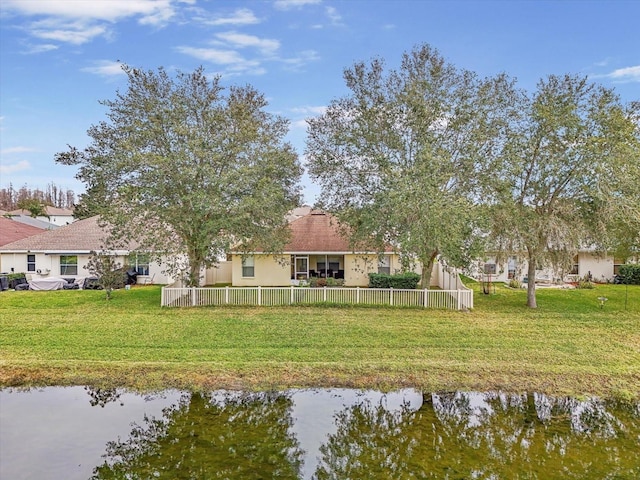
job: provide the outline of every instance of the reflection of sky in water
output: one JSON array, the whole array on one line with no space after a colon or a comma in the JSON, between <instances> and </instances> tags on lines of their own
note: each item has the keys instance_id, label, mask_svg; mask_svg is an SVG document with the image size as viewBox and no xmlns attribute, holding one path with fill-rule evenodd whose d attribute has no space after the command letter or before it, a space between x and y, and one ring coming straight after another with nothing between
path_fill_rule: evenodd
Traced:
<instances>
[{"instance_id":1,"label":"reflection of sky in water","mask_svg":"<svg viewBox=\"0 0 640 480\"><path fill-rule=\"evenodd\" d=\"M131 430L131 422L142 424L145 415L161 417L163 408L177 402L180 396L180 392L166 392L161 396L154 396L152 401L140 395L123 393L117 401L108 403L103 407L91 405L89 396L82 386L66 388L46 388L28 391L6 390L0 391L0 479L14 480L27 479L87 479L92 475L93 469L104 461L105 444L118 438L127 438Z\"/></svg>"},{"instance_id":2,"label":"reflection of sky in water","mask_svg":"<svg viewBox=\"0 0 640 480\"><path fill-rule=\"evenodd\" d=\"M311 478L317 467L319 450L320 446L328 440L329 436L336 433L337 427L334 422L334 415L349 407L367 402L372 406L381 406L390 411L399 411L402 404L408 404L411 410L418 410L422 405L422 393L415 390L409 389L384 394L380 392L343 389L332 389L328 390L315 389L295 391L292 395L293 405L291 414L294 422L292 432L299 442L300 447L305 453L302 471L305 479Z\"/></svg>"},{"instance_id":3,"label":"reflection of sky in water","mask_svg":"<svg viewBox=\"0 0 640 480\"><path fill-rule=\"evenodd\" d=\"M355 406L362 405L372 412L380 407L389 412L399 413L403 406L410 411L420 411L416 418L419 426L421 417L429 420L429 412L435 415L434 427L440 430L435 434L456 453L466 455L448 435L466 435L467 430L476 432L468 438L487 441L487 447L498 457L511 458L513 445L520 445L526 450L537 441L552 447L544 456L553 456L546 468L556 468L554 463L569 462L581 471L584 459L580 457L584 448L594 449L587 455L605 455L598 459L617 468L626 468L633 463L636 456L629 457L629 450L636 452L640 437L637 433L640 404L634 404L626 418L621 409L613 413L603 401L596 399L582 401L568 397L554 398L539 394L512 395L494 392L448 392L427 394L424 407L422 392L410 389L387 393L344 389L308 389L283 392L291 399L290 417L293 422L289 431L303 452L302 478L310 480L320 464L320 447L327 444L337 432L336 417ZM25 479L87 479L93 474L94 468L102 464L108 441L129 440L133 423L145 426L144 416L163 419L162 409L178 403L184 392L169 391L147 397L131 393L120 393L115 402L108 394L96 397L103 400L104 407L91 405L92 398L83 387L47 388L28 391L0 390L0 479L20 480ZM538 431L525 419L525 413L533 407L537 419L546 426ZM211 400L222 403L235 393L218 391L211 394ZM536 432L543 436L547 425L551 426L550 434L559 438L560 445L553 439L534 436ZM353 439L346 439L346 443L337 442L333 447L350 446ZM622 443L607 443L608 439L616 439L621 435ZM622 471L640 472L640 465ZM431 424L427 424L426 440L432 433ZM572 456L565 458L567 446L572 448ZM414 445L418 450L421 446L417 436ZM507 423L501 423L501 415L506 415ZM237 430L238 440L242 441L242 432ZM603 443L593 444L596 437ZM618 419L627 418L626 425ZM375 442L368 447L378 448ZM427 444L422 452L429 452Z\"/></svg>"},{"instance_id":4,"label":"reflection of sky in water","mask_svg":"<svg viewBox=\"0 0 640 480\"><path fill-rule=\"evenodd\" d=\"M103 463L106 442L128 438L133 423L144 425L144 416L162 418L162 409L178 402L182 392L168 392L150 397L123 392L117 401L106 403L104 407L91 406L89 396L83 387L47 388L29 391L9 390L0 391L0 478L16 480L25 479L88 479L95 467ZM422 404L422 393L412 390L387 393L343 389L321 390L291 390L293 405L291 415L294 421L292 431L304 452L303 478L311 478L318 464L319 447L336 431L334 415L348 407L367 402L372 406L380 406L393 411L399 410L403 402L409 404L411 409L419 409ZM212 399L221 400L225 395L213 393Z\"/></svg>"}]
</instances>

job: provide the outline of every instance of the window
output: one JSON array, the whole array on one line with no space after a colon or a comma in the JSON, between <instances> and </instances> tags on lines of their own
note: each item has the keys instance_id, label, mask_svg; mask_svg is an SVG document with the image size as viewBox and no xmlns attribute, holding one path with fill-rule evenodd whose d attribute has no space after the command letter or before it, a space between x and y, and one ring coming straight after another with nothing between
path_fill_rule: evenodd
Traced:
<instances>
[{"instance_id":1,"label":"window","mask_svg":"<svg viewBox=\"0 0 640 480\"><path fill-rule=\"evenodd\" d=\"M131 268L135 270L138 275L149 275L149 254L133 254L135 255L130 255L128 261Z\"/></svg>"},{"instance_id":2,"label":"window","mask_svg":"<svg viewBox=\"0 0 640 480\"><path fill-rule=\"evenodd\" d=\"M626 260L622 258L614 257L614 262L613 260L614 266L614 272L613 270L614 275L619 275L619 272L620 266L624 265L626 262Z\"/></svg>"},{"instance_id":3,"label":"window","mask_svg":"<svg viewBox=\"0 0 640 480\"><path fill-rule=\"evenodd\" d=\"M28 272L32 272L36 271L36 264L35 255L31 254L27 254L27 270Z\"/></svg>"},{"instance_id":4,"label":"window","mask_svg":"<svg viewBox=\"0 0 640 480\"><path fill-rule=\"evenodd\" d=\"M517 258L512 256L513 257L509 257L508 262L508 279L514 279L516 278L517 268L518 263Z\"/></svg>"},{"instance_id":5,"label":"window","mask_svg":"<svg viewBox=\"0 0 640 480\"><path fill-rule=\"evenodd\" d=\"M574 275L578 275L579 271L579 259L578 255L575 255L573 258L573 262L571 272L570 270L569 274Z\"/></svg>"},{"instance_id":6,"label":"window","mask_svg":"<svg viewBox=\"0 0 640 480\"><path fill-rule=\"evenodd\" d=\"M378 265L378 273L381 274L390 274L390 257L388 256L384 256L379 258Z\"/></svg>"},{"instance_id":7,"label":"window","mask_svg":"<svg viewBox=\"0 0 640 480\"><path fill-rule=\"evenodd\" d=\"M491 275L492 275L496 274L497 270L497 267L495 263L485 263L484 266L484 274Z\"/></svg>"},{"instance_id":8,"label":"window","mask_svg":"<svg viewBox=\"0 0 640 480\"><path fill-rule=\"evenodd\" d=\"M242 259L242 277L255 277L254 257L252 256L247 256Z\"/></svg>"},{"instance_id":9,"label":"window","mask_svg":"<svg viewBox=\"0 0 640 480\"><path fill-rule=\"evenodd\" d=\"M77 275L78 271L78 262L77 255L60 255L60 275Z\"/></svg>"}]
</instances>

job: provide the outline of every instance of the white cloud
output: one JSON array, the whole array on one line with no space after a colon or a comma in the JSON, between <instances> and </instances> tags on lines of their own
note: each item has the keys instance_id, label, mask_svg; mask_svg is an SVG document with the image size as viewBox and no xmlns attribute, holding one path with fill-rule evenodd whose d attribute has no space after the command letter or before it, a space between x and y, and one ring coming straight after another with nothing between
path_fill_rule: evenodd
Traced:
<instances>
[{"instance_id":1,"label":"white cloud","mask_svg":"<svg viewBox=\"0 0 640 480\"><path fill-rule=\"evenodd\" d=\"M266 54L272 54L280 48L280 42L273 39L262 39L256 36L239 33L234 31L226 32L217 34L216 37L234 46L241 48L250 47L254 47Z\"/></svg>"},{"instance_id":2,"label":"white cloud","mask_svg":"<svg viewBox=\"0 0 640 480\"><path fill-rule=\"evenodd\" d=\"M640 65L636 65L638 66L634 66L617 69L610 73L604 76L612 79L623 82L640 82Z\"/></svg>"},{"instance_id":3,"label":"white cloud","mask_svg":"<svg viewBox=\"0 0 640 480\"><path fill-rule=\"evenodd\" d=\"M334 7L328 6L330 7L326 7L326 13L330 20L332 25L342 25L342 17L338 12L336 8Z\"/></svg>"},{"instance_id":4,"label":"white cloud","mask_svg":"<svg viewBox=\"0 0 640 480\"><path fill-rule=\"evenodd\" d=\"M0 154L3 155L9 155L19 153L36 152L37 150L33 148L29 147L17 146L19 147L12 147L1 150L0 149ZM0 117L0 121L1 120L5 117Z\"/></svg>"},{"instance_id":5,"label":"white cloud","mask_svg":"<svg viewBox=\"0 0 640 480\"><path fill-rule=\"evenodd\" d=\"M57 45L49 44L40 44L38 45L33 45L28 48L28 49L23 51L22 53L29 54L35 54L42 53L58 49L59 48Z\"/></svg>"},{"instance_id":6,"label":"white cloud","mask_svg":"<svg viewBox=\"0 0 640 480\"><path fill-rule=\"evenodd\" d=\"M295 8L299 8L307 5L318 4L323 0L277 0L273 3L275 8L281 10L289 10Z\"/></svg>"},{"instance_id":7,"label":"white cloud","mask_svg":"<svg viewBox=\"0 0 640 480\"><path fill-rule=\"evenodd\" d=\"M49 28L52 22L47 22L46 26L40 21L30 29L30 33L36 37L48 40L53 40L65 43L70 43L76 45L80 45L88 42L99 36L107 35L107 27L100 25L90 25L83 22L60 23L57 28Z\"/></svg>"},{"instance_id":8,"label":"white cloud","mask_svg":"<svg viewBox=\"0 0 640 480\"><path fill-rule=\"evenodd\" d=\"M300 107L295 107L291 109L292 112L297 114L310 115L314 116L321 115L325 113L327 108L326 106L302 106Z\"/></svg>"},{"instance_id":9,"label":"white cloud","mask_svg":"<svg viewBox=\"0 0 640 480\"><path fill-rule=\"evenodd\" d=\"M115 76L124 75L125 73L122 69L122 63L115 61L102 60L98 61L95 61L93 66L89 67L82 68L81 71L107 77L111 77Z\"/></svg>"},{"instance_id":10,"label":"white cloud","mask_svg":"<svg viewBox=\"0 0 640 480\"><path fill-rule=\"evenodd\" d=\"M284 59L280 60L288 66L290 70L298 70L305 65L311 62L316 61L320 59L320 57L316 51L312 50L301 51L298 56Z\"/></svg>"},{"instance_id":11,"label":"white cloud","mask_svg":"<svg viewBox=\"0 0 640 480\"><path fill-rule=\"evenodd\" d=\"M96 20L113 22L123 18L134 16L140 16L140 22L145 24L163 22L172 17L175 12L172 0L44 0L31 1L19 0L3 0L3 8L7 11L29 16L42 15L61 18Z\"/></svg>"},{"instance_id":12,"label":"white cloud","mask_svg":"<svg viewBox=\"0 0 640 480\"><path fill-rule=\"evenodd\" d=\"M38 20L25 24L24 29L31 35L39 38L77 45L86 43L100 36L109 36L115 22L128 18L137 18L139 23L143 25L163 26L169 22L176 12L174 6L177 0L33 0L29 1L21 0L3 0L3 12L9 15L20 15L30 17L38 17Z\"/></svg>"},{"instance_id":13,"label":"white cloud","mask_svg":"<svg viewBox=\"0 0 640 480\"><path fill-rule=\"evenodd\" d=\"M238 9L230 16L224 17L218 17L214 19L208 20L203 20L204 23L211 25L245 25L256 24L260 22L260 21L254 14L251 10L246 8Z\"/></svg>"},{"instance_id":14,"label":"white cloud","mask_svg":"<svg viewBox=\"0 0 640 480\"><path fill-rule=\"evenodd\" d=\"M182 46L175 49L179 52L191 56L200 60L208 61L213 63L226 65L234 63L242 63L246 60L234 50L225 50L213 48L201 48Z\"/></svg>"},{"instance_id":15,"label":"white cloud","mask_svg":"<svg viewBox=\"0 0 640 480\"><path fill-rule=\"evenodd\" d=\"M0 164L0 173L5 175L14 173L31 169L31 164L27 161L20 161L14 164L4 165Z\"/></svg>"}]
</instances>

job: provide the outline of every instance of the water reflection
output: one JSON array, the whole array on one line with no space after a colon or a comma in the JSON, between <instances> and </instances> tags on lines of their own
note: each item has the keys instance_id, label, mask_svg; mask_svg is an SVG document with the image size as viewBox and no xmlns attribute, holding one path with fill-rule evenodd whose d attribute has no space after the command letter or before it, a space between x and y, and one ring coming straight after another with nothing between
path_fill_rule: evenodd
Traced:
<instances>
[{"instance_id":1,"label":"water reflection","mask_svg":"<svg viewBox=\"0 0 640 480\"><path fill-rule=\"evenodd\" d=\"M213 478L243 479L262 478L306 479L470 478L489 479L536 478L640 478L640 404L549 397L541 394L511 395L500 393L460 392L425 394L410 389L392 393L335 389L258 393L214 392L209 394L170 392L144 397L118 390L96 390L77 388L23 392L0 390L0 478L92 478L96 479L145 478L190 479Z\"/></svg>"}]
</instances>

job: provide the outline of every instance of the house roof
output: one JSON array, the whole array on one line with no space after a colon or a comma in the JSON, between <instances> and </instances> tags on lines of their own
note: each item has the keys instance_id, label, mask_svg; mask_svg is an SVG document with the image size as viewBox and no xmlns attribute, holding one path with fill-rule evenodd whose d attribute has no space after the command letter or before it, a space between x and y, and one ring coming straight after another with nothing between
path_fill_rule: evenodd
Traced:
<instances>
[{"instance_id":1,"label":"house roof","mask_svg":"<svg viewBox=\"0 0 640 480\"><path fill-rule=\"evenodd\" d=\"M44 229L16 221L9 218L0 217L0 247L41 233L45 230Z\"/></svg>"},{"instance_id":2,"label":"house roof","mask_svg":"<svg viewBox=\"0 0 640 480\"><path fill-rule=\"evenodd\" d=\"M26 215L11 215L9 218L14 221L47 230L52 229L59 228L59 225L43 220Z\"/></svg>"},{"instance_id":3,"label":"house roof","mask_svg":"<svg viewBox=\"0 0 640 480\"><path fill-rule=\"evenodd\" d=\"M15 241L6 245L0 246L0 252L27 251L37 252L40 251L53 252L57 251L66 252L89 252L93 250L99 250L103 249L107 235L103 227L99 226L98 221L99 216L95 216L86 219L77 221L54 230L49 230L42 233Z\"/></svg>"},{"instance_id":4,"label":"house roof","mask_svg":"<svg viewBox=\"0 0 640 480\"><path fill-rule=\"evenodd\" d=\"M73 211L68 209L60 208L46 205L45 208L46 214L50 216L73 216ZM29 215L31 214L28 210L20 209L19 209L8 212L12 215Z\"/></svg>"},{"instance_id":5,"label":"house roof","mask_svg":"<svg viewBox=\"0 0 640 480\"><path fill-rule=\"evenodd\" d=\"M283 252L290 253L339 253L353 252L353 248L350 244L348 239L341 234L338 220L330 214L320 210L311 210L309 213L290 222L291 237L289 243L284 247ZM387 248L386 251L391 251L391 248Z\"/></svg>"}]
</instances>

